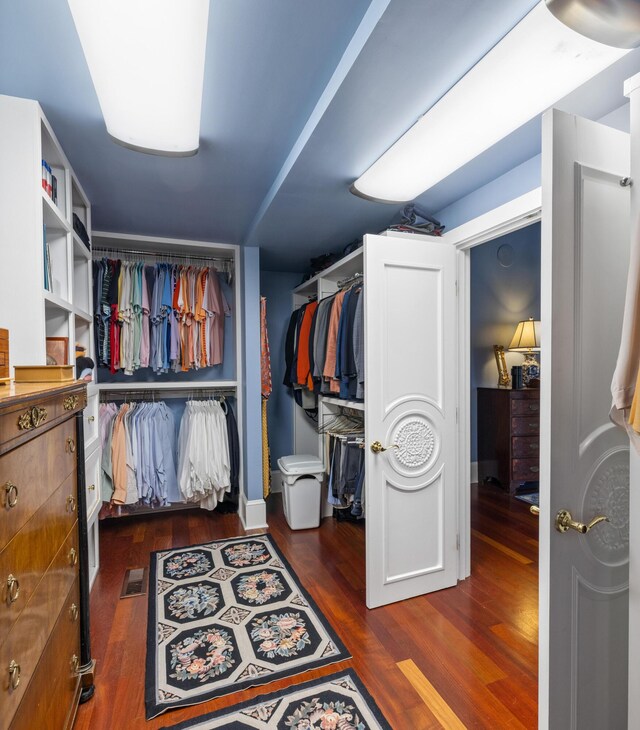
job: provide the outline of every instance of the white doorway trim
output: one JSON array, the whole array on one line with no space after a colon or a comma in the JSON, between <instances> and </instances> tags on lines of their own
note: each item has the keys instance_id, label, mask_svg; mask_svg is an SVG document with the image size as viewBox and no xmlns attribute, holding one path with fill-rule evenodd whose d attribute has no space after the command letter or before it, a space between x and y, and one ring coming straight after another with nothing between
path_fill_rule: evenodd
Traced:
<instances>
[{"instance_id":1,"label":"white doorway trim","mask_svg":"<svg viewBox=\"0 0 640 730\"><path fill-rule=\"evenodd\" d=\"M446 233L442 238L457 249L457 271L458 305L457 326L458 348L458 468L458 526L459 554L458 579L462 580L470 575L470 486L471 480L470 419L470 283L470 250L474 247L525 227L541 220L542 210L542 188L537 188Z\"/></svg>"}]
</instances>

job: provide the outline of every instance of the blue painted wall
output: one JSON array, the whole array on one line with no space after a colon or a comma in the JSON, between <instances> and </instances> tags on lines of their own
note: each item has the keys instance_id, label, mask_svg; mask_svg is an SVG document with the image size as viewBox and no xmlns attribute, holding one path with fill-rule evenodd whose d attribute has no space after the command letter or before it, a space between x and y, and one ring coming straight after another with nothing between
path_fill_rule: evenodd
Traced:
<instances>
[{"instance_id":1,"label":"blue painted wall","mask_svg":"<svg viewBox=\"0 0 640 730\"><path fill-rule=\"evenodd\" d=\"M496 386L498 378L493 347L494 343L508 348L518 322L529 317L540 318L540 224L536 223L523 229L471 249L471 285L470 308L471 346L471 461L477 461L477 388L481 386ZM498 250L505 245L511 246L512 265L506 268L497 259ZM512 365L522 365L523 354L506 352L506 359L509 372Z\"/></svg>"},{"instance_id":2,"label":"blue painted wall","mask_svg":"<svg viewBox=\"0 0 640 730\"><path fill-rule=\"evenodd\" d=\"M293 399L291 393L282 383L284 376L284 347L287 328L292 309L292 289L300 283L302 276L296 273L264 271L261 274L261 294L267 298L267 324L270 348L273 389L268 404L269 446L270 445L272 469L277 469L277 461L281 456L294 454L293 410Z\"/></svg>"},{"instance_id":3,"label":"blue painted wall","mask_svg":"<svg viewBox=\"0 0 640 730\"><path fill-rule=\"evenodd\" d=\"M248 500L261 499L263 494L262 483L261 394L260 347L260 249L256 247L246 247L242 249L243 269L244 273L242 294L243 306L243 323L242 332L244 352L244 373L243 384L244 404L243 465L245 492Z\"/></svg>"}]
</instances>

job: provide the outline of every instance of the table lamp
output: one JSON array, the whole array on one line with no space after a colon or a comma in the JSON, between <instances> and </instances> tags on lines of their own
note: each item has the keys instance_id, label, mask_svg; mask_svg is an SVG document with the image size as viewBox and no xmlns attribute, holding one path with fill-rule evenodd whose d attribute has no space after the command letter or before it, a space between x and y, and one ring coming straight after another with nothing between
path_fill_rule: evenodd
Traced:
<instances>
[{"instance_id":1,"label":"table lamp","mask_svg":"<svg viewBox=\"0 0 640 730\"><path fill-rule=\"evenodd\" d=\"M540 321L529 318L528 320L520 321L517 326L516 330L509 347L509 351L520 352L524 353L523 372L523 383L525 387L535 387L539 385L540 370L540 366L534 353L540 352Z\"/></svg>"}]
</instances>

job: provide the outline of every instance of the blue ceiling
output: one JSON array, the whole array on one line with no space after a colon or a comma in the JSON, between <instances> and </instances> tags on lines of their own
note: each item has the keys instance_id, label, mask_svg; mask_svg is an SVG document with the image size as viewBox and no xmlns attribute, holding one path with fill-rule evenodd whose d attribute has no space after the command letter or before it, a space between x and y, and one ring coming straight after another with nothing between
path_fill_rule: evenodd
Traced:
<instances>
[{"instance_id":1,"label":"blue ceiling","mask_svg":"<svg viewBox=\"0 0 640 730\"><path fill-rule=\"evenodd\" d=\"M337 249L365 232L381 230L396 216L399 207L366 202L349 194L348 186L534 6L537 0L274 0L211 0L200 149L193 158L160 158L125 149L110 142L66 0L0 0L0 93L38 99L93 204L93 229L199 239L261 246L263 267L276 270L304 270L311 255ZM540 151L539 119L533 121L420 197L420 202L435 212ZM640 57L634 52L602 78L596 92L584 89L563 102L567 109L596 119L623 103L621 79L640 69Z\"/></svg>"}]
</instances>

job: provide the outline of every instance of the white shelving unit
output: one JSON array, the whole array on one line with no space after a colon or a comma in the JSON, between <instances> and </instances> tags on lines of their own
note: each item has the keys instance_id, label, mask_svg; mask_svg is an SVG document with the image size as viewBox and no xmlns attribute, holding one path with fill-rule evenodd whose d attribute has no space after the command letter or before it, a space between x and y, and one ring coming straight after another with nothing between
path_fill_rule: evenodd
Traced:
<instances>
[{"instance_id":1,"label":"white shelving unit","mask_svg":"<svg viewBox=\"0 0 640 730\"><path fill-rule=\"evenodd\" d=\"M155 257L159 260L170 260L172 256L178 260L191 257L203 258L203 263L208 259L224 259L233 262L233 300L229 302L234 323L233 332L233 344L225 341L225 353L233 349L235 366L232 378L199 380L171 380L171 374L164 375L162 380L141 381L133 377L127 378L126 382L110 382L106 379L101 380L103 370L98 372L98 381L95 386L96 412L100 392L115 393L165 391L174 391L173 395L184 393L184 398L197 397L197 392L213 389L235 391L235 412L240 440L240 466L239 482L241 495L244 490L244 476L242 466L243 403L242 306L241 291L242 271L239 245L134 235L95 231L92 238L95 257L108 250L111 257L117 258L120 251L129 259L136 257L126 253L134 250L143 256Z\"/></svg>"},{"instance_id":2,"label":"white shelving unit","mask_svg":"<svg viewBox=\"0 0 640 730\"><path fill-rule=\"evenodd\" d=\"M0 249L2 260L0 268L0 326L9 330L10 366L46 364L46 337L64 337L68 339L68 364L75 364L75 344L85 347L88 356L93 358L93 322L91 314L91 253L73 230L73 212L79 217L91 235L91 206L53 131L37 101L0 95L0 159L2 163L0 170ZM89 385L87 407L84 412L86 466L95 469L98 442L97 415L97 388ZM88 518L91 586L97 572L98 556L97 510L93 496L98 488L91 489L91 472L87 469ZM57 180L57 202L42 187L42 160L46 160ZM45 247L49 251L51 274L49 289L45 288Z\"/></svg>"},{"instance_id":3,"label":"white shelving unit","mask_svg":"<svg viewBox=\"0 0 640 730\"><path fill-rule=\"evenodd\" d=\"M339 413L341 409L347 408L364 413L366 403L359 401L351 401L332 396L318 395L318 419L317 423L308 417L302 408L294 404L294 454L314 454L324 461L324 436L318 433L318 426ZM292 309L297 309L312 298L323 299L339 290L339 282L358 274L364 274L364 264L363 249L358 249L294 289L292 295ZM323 493L323 504L324 516L330 515L332 511Z\"/></svg>"}]
</instances>

